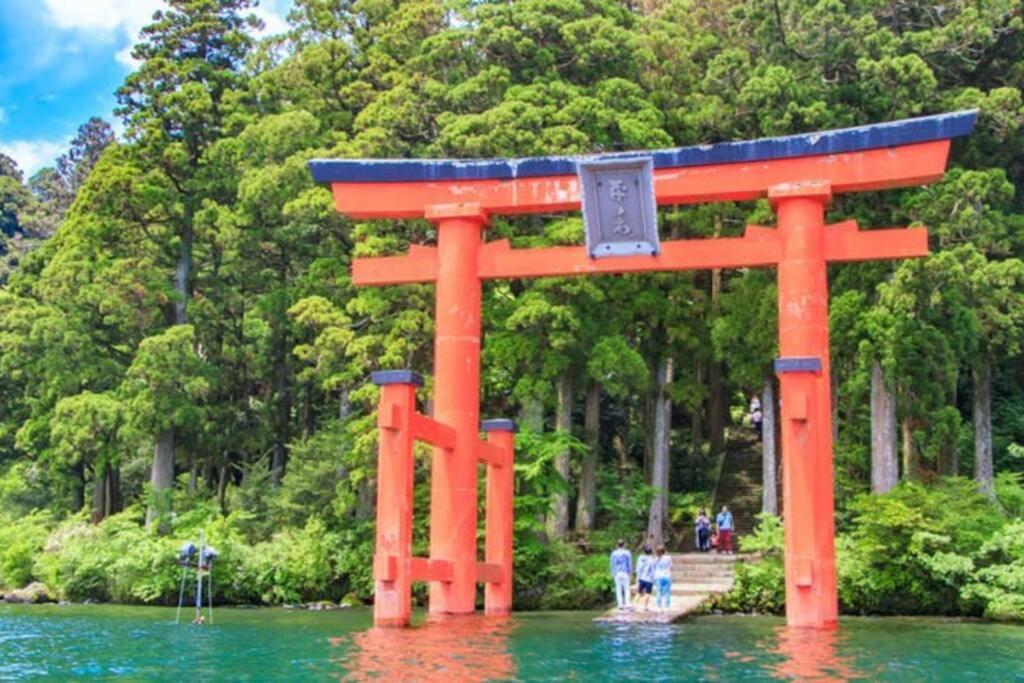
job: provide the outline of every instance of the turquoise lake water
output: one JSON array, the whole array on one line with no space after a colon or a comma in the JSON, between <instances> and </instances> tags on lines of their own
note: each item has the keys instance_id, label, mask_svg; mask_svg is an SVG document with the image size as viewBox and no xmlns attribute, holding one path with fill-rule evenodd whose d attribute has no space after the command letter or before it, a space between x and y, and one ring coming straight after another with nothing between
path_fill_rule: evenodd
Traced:
<instances>
[{"instance_id":1,"label":"turquoise lake water","mask_svg":"<svg viewBox=\"0 0 1024 683\"><path fill-rule=\"evenodd\" d=\"M389 680L443 681L524 680L718 680L1024 681L1024 626L912 618L880 619L846 618L837 632L805 632L786 629L781 619L762 617L703 617L672 626L622 626L593 624L591 613L530 613L504 619L477 617L421 622L417 628L397 631L372 629L369 610L317 613L268 609L215 609L213 626L174 625L174 609L104 606L0 606L0 679L126 679L167 681L194 680Z\"/></svg>"}]
</instances>

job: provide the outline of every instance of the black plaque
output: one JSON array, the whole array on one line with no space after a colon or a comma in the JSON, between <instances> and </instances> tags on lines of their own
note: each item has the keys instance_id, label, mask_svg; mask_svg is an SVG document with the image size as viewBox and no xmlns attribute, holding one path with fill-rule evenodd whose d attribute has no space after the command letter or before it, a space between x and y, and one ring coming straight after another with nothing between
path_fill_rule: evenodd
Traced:
<instances>
[{"instance_id":1,"label":"black plaque","mask_svg":"<svg viewBox=\"0 0 1024 683\"><path fill-rule=\"evenodd\" d=\"M613 256L654 255L659 252L656 206L653 183L653 162L650 156L620 160L580 161L578 167L587 248L591 257L597 258Z\"/></svg>"}]
</instances>

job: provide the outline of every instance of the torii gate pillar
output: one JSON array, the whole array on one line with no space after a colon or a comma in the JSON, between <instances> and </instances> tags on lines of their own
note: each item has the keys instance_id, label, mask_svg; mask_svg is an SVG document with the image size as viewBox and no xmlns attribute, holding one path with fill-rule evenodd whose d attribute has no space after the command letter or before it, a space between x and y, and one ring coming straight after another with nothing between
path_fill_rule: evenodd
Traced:
<instances>
[{"instance_id":1,"label":"torii gate pillar","mask_svg":"<svg viewBox=\"0 0 1024 683\"><path fill-rule=\"evenodd\" d=\"M787 623L792 626L828 627L837 624L838 608L834 542L833 457L829 349L828 291L826 266L824 210L832 195L828 183L804 183L771 188L768 193L777 213L781 258L778 264L779 358L776 362L781 388L783 478Z\"/></svg>"},{"instance_id":2,"label":"torii gate pillar","mask_svg":"<svg viewBox=\"0 0 1024 683\"><path fill-rule=\"evenodd\" d=\"M474 612L476 591L477 475L477 439L479 420L481 311L482 283L478 271L478 255L487 218L476 205L429 206L425 216L438 228L438 267L435 303L435 375L434 418L455 431L455 448L448 453L436 448L432 461L430 519L430 557L451 562L453 573L451 582L431 582L429 589L429 611L434 614L469 614Z\"/></svg>"}]
</instances>

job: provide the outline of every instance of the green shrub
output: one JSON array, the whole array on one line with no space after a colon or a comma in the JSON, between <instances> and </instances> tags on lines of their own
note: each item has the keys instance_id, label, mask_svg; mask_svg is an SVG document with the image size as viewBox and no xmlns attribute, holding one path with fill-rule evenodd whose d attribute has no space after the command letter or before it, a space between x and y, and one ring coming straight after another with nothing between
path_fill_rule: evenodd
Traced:
<instances>
[{"instance_id":1,"label":"green shrub","mask_svg":"<svg viewBox=\"0 0 1024 683\"><path fill-rule=\"evenodd\" d=\"M1016 520L1001 529L981 547L976 556L976 563L985 565L976 571L960 593L965 601L978 601L984 614L988 618L1023 620L1024 616L1024 520Z\"/></svg>"},{"instance_id":2,"label":"green shrub","mask_svg":"<svg viewBox=\"0 0 1024 683\"><path fill-rule=\"evenodd\" d=\"M320 517L310 517L303 529L287 529L275 535L271 541L258 544L252 548L248 573L262 601L269 604L291 603L307 600L317 600L342 597L343 592L337 578L336 559L339 553L339 539L336 533L329 532Z\"/></svg>"},{"instance_id":3,"label":"green shrub","mask_svg":"<svg viewBox=\"0 0 1024 683\"><path fill-rule=\"evenodd\" d=\"M569 543L555 541L548 544L536 542L516 546L514 558L514 603L517 610L545 609L553 610L592 609L606 605L611 600L613 588L609 572L608 557L602 553L585 554Z\"/></svg>"},{"instance_id":4,"label":"green shrub","mask_svg":"<svg viewBox=\"0 0 1024 683\"><path fill-rule=\"evenodd\" d=\"M953 477L928 486L905 482L886 495L862 495L850 504L849 529L836 538L840 605L844 613L871 614L978 614L1001 618L1024 618L1024 547L1024 522L1015 522L1004 528L1005 516L968 480ZM742 551L762 553L761 561L737 566L734 589L712 602L713 607L733 611L782 612L784 604L783 528L778 517L762 516L754 534L741 540ZM1001 500L1015 501L1019 484L1016 477L1000 477Z\"/></svg>"},{"instance_id":5,"label":"green shrub","mask_svg":"<svg viewBox=\"0 0 1024 683\"><path fill-rule=\"evenodd\" d=\"M100 524L103 547L92 546L89 551L99 553L105 561L107 593L112 601L122 603L153 603L170 604L177 600L181 571L177 564L177 551L180 544L173 539L160 537L141 526L136 516L130 513L110 517Z\"/></svg>"},{"instance_id":6,"label":"green shrub","mask_svg":"<svg viewBox=\"0 0 1024 683\"><path fill-rule=\"evenodd\" d=\"M368 602L373 599L374 583L372 571L375 537L374 538L375 526L371 521L353 521L350 527L338 533L337 572L343 580L342 590L346 593L355 593L361 601Z\"/></svg>"},{"instance_id":7,"label":"green shrub","mask_svg":"<svg viewBox=\"0 0 1024 683\"><path fill-rule=\"evenodd\" d=\"M200 514L193 516L179 516L175 523L173 547L174 557L182 544L187 541L196 542L203 533L207 543L215 548L219 554L213 565L213 596L215 601L237 604L258 603L259 593L250 579L253 549L245 534L245 530L251 523L252 513L235 511L226 516L221 515L211 501ZM180 582L180 570L175 563L174 576ZM171 597L176 601L177 597L175 592Z\"/></svg>"},{"instance_id":8,"label":"green shrub","mask_svg":"<svg viewBox=\"0 0 1024 683\"><path fill-rule=\"evenodd\" d=\"M1024 484L1022 480L1024 476L1019 472L1003 472L996 475L995 486L998 501L1008 515L1018 518L1024 517Z\"/></svg>"},{"instance_id":9,"label":"green shrub","mask_svg":"<svg viewBox=\"0 0 1024 683\"><path fill-rule=\"evenodd\" d=\"M220 553L213 565L213 599L217 602L245 603L259 598L249 578L253 572L249 569L251 549L245 542L240 530L244 515L235 514L224 517L210 513L209 509L194 510L175 518L172 535L162 538L141 525L142 510L134 508L108 518L95 527L78 517L60 525L47 540L45 550L35 561L35 574L63 598L76 601L87 599L125 603L175 604L178 599L183 571L177 562L179 548L187 541L198 542L201 529L205 532L206 542ZM194 586L195 572L186 572L186 586Z\"/></svg>"},{"instance_id":10,"label":"green shrub","mask_svg":"<svg viewBox=\"0 0 1024 683\"><path fill-rule=\"evenodd\" d=\"M33 571L33 563L42 550L47 537L53 526L52 515L47 511L36 511L16 519L0 519L0 588L10 589L23 587L36 578Z\"/></svg>"},{"instance_id":11,"label":"green shrub","mask_svg":"<svg viewBox=\"0 0 1024 683\"><path fill-rule=\"evenodd\" d=\"M111 560L106 535L100 527L90 525L80 514L65 520L47 538L44 550L36 559L33 570L37 578L45 583L63 599L76 600L90 599L102 601L110 600L108 577Z\"/></svg>"},{"instance_id":12,"label":"green shrub","mask_svg":"<svg viewBox=\"0 0 1024 683\"><path fill-rule=\"evenodd\" d=\"M784 567L782 557L784 545L783 527L780 517L761 512L758 516L758 523L753 533L740 539L740 550L745 553L758 553L762 555L759 561L736 564L734 586L728 593L717 597L711 604L712 608L730 611L768 613L778 614L784 611L785 601Z\"/></svg>"},{"instance_id":13,"label":"green shrub","mask_svg":"<svg viewBox=\"0 0 1024 683\"><path fill-rule=\"evenodd\" d=\"M760 553L767 556L781 556L784 549L784 528L780 517L767 513L758 513L756 517L758 521L753 533L739 539L739 548L744 553Z\"/></svg>"},{"instance_id":14,"label":"green shrub","mask_svg":"<svg viewBox=\"0 0 1024 683\"><path fill-rule=\"evenodd\" d=\"M967 607L960 602L959 589L973 569L970 557L1004 521L998 509L979 492L974 482L954 477L927 487L919 484L903 483L887 495L862 495L851 506L854 511L853 526L837 543L840 600L845 611L855 613L886 614L959 614Z\"/></svg>"},{"instance_id":15,"label":"green shrub","mask_svg":"<svg viewBox=\"0 0 1024 683\"><path fill-rule=\"evenodd\" d=\"M735 570L735 582L733 588L727 593L718 597L712 604L713 608L729 611L780 614L785 610L785 579L783 561L778 557L767 557L758 561L738 563Z\"/></svg>"},{"instance_id":16,"label":"green shrub","mask_svg":"<svg viewBox=\"0 0 1024 683\"><path fill-rule=\"evenodd\" d=\"M539 605L540 609L560 610L596 608L605 605L610 598L611 582L608 567L608 558L598 554L585 555L569 544L559 543L553 545L553 562L544 577L546 589Z\"/></svg>"}]
</instances>

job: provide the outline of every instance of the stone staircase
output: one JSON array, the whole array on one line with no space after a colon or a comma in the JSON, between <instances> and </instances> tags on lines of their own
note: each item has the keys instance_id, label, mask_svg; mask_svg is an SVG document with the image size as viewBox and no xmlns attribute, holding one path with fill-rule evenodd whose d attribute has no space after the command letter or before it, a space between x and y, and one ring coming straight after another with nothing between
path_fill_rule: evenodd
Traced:
<instances>
[{"instance_id":1,"label":"stone staircase","mask_svg":"<svg viewBox=\"0 0 1024 683\"><path fill-rule=\"evenodd\" d=\"M734 579L734 566L737 559L736 555L708 553L673 554L673 578L672 595L689 596L698 595L707 597L712 594L728 592L732 587Z\"/></svg>"},{"instance_id":2,"label":"stone staircase","mask_svg":"<svg viewBox=\"0 0 1024 683\"><path fill-rule=\"evenodd\" d=\"M613 608L595 619L600 622L623 623L670 623L681 619L700 607L711 595L728 592L733 586L735 562L746 560L745 555L687 552L673 554L673 583L669 609L662 611L636 609L620 610ZM750 433L729 439L714 497L714 507L708 511L713 520L722 505L728 506L734 517L734 549L739 547L736 542L753 531L762 502L762 460L761 445ZM692 548L692 529L688 537L684 532L682 547ZM631 598L635 605L636 595Z\"/></svg>"},{"instance_id":3,"label":"stone staircase","mask_svg":"<svg viewBox=\"0 0 1024 683\"><path fill-rule=\"evenodd\" d=\"M655 611L653 595L651 599L651 611L646 611L636 606L636 593L631 598L633 608L625 610L613 608L595 619L599 622L614 623L671 623L686 617L713 595L730 591L733 584L735 563L743 560L744 556L707 553L673 554L673 581L669 609Z\"/></svg>"},{"instance_id":4,"label":"stone staircase","mask_svg":"<svg viewBox=\"0 0 1024 683\"><path fill-rule=\"evenodd\" d=\"M737 540L751 533L756 525L755 515L761 511L762 499L762 459L761 444L749 435L742 438L730 439L724 459L720 478L714 496L713 511L708 511L713 521L723 504L728 506L733 515L735 528L734 535L734 549L738 547Z\"/></svg>"}]
</instances>

